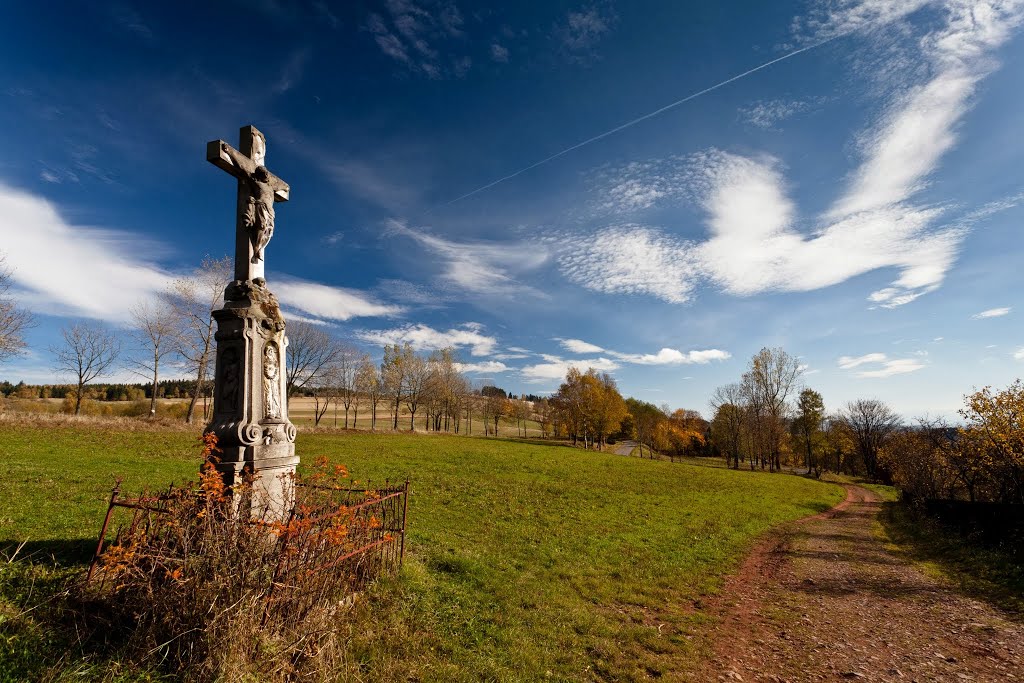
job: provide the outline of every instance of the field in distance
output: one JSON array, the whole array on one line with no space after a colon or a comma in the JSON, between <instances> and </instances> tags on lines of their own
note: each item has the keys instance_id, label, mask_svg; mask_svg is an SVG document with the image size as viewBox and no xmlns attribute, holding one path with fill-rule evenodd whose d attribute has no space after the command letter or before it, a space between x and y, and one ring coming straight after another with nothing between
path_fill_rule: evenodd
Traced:
<instances>
[{"instance_id":1,"label":"field in distance","mask_svg":"<svg viewBox=\"0 0 1024 683\"><path fill-rule=\"evenodd\" d=\"M347 432L339 434L299 434L298 451L308 461L319 454L348 466L356 480L412 479L406 563L399 581L381 581L338 632L348 643L353 680L644 680L676 672L694 657L688 636L707 618L700 610L700 598L715 591L758 534L779 523L827 509L844 497L840 487L802 478L642 460L561 447L462 437ZM53 552L66 561L84 562L94 541L114 476L122 474L126 491L193 478L198 464L196 433L124 431L88 426L51 429L0 422L0 440L6 473L0 481L0 546L28 539L27 551ZM81 666L48 624L39 623L37 643L0 641L0 670L35 679L61 656L67 671ZM0 566L0 615L13 609L22 600ZM109 662L93 662L85 679L101 677Z\"/></svg>"}]
</instances>

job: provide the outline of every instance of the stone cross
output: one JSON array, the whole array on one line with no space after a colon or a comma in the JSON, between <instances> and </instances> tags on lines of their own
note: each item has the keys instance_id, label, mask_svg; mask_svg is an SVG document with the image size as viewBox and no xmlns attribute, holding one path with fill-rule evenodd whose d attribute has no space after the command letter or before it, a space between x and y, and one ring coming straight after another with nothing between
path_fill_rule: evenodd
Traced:
<instances>
[{"instance_id":1,"label":"stone cross","mask_svg":"<svg viewBox=\"0 0 1024 683\"><path fill-rule=\"evenodd\" d=\"M207 160L238 179L237 215L236 220L235 280L250 281L264 277L264 250L274 231L274 203L288 201L290 186L268 170L264 164L266 152L266 137L252 125L240 128L240 151L221 140L207 142Z\"/></svg>"},{"instance_id":2,"label":"stone cross","mask_svg":"<svg viewBox=\"0 0 1024 683\"><path fill-rule=\"evenodd\" d=\"M264 167L266 144L264 136L251 125L241 128L239 151L219 139L207 143L207 160L234 176L238 180L234 280L226 287L224 307L211 312L217 324L213 416L207 430L216 434L220 451L217 467L230 487L248 479L253 482L248 502L239 499L239 505L251 505L254 513L276 516L285 515L293 500L292 479L298 459L295 454L296 429L288 417L285 374L288 341L285 332L285 322L276 299L264 279L264 251L274 232L274 203L288 200L289 186Z\"/></svg>"}]
</instances>

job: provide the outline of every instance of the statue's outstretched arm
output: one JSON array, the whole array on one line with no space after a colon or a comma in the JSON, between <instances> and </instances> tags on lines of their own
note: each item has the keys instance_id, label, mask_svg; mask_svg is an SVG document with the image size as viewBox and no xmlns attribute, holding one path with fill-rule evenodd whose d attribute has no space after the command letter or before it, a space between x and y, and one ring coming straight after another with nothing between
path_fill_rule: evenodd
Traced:
<instances>
[{"instance_id":1,"label":"statue's outstretched arm","mask_svg":"<svg viewBox=\"0 0 1024 683\"><path fill-rule=\"evenodd\" d=\"M244 169L246 167L241 160L242 156L239 152L232 147L227 142L222 142L221 147L222 151L228 156L234 166Z\"/></svg>"}]
</instances>

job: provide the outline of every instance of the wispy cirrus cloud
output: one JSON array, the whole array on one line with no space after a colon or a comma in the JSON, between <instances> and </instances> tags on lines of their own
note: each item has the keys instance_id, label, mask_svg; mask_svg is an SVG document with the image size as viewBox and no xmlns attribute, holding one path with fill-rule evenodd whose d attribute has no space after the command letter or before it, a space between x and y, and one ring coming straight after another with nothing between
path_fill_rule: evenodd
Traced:
<instances>
[{"instance_id":1,"label":"wispy cirrus cloud","mask_svg":"<svg viewBox=\"0 0 1024 683\"><path fill-rule=\"evenodd\" d=\"M617 16L609 6L593 5L569 11L561 22L555 26L554 34L568 58L572 61L584 63L594 60L598 57L596 49L601 40L611 31L617 20Z\"/></svg>"},{"instance_id":2,"label":"wispy cirrus cloud","mask_svg":"<svg viewBox=\"0 0 1024 683\"><path fill-rule=\"evenodd\" d=\"M355 332L355 336L365 342L383 346L388 345L409 343L414 349L422 351L440 350L445 348L468 349L473 356L487 356L493 353L497 345L497 338L484 333L484 328L480 323L470 322L445 330L439 330L424 324L410 324L390 329L376 330L362 330Z\"/></svg>"},{"instance_id":3,"label":"wispy cirrus cloud","mask_svg":"<svg viewBox=\"0 0 1024 683\"><path fill-rule=\"evenodd\" d=\"M53 203L41 197L0 183L0 241L19 301L32 310L49 315L84 317L121 323L130 320L130 310L139 300L153 298L167 286L173 274L139 255L161 256L171 252L168 247L131 233L74 224L64 217Z\"/></svg>"},{"instance_id":4,"label":"wispy cirrus cloud","mask_svg":"<svg viewBox=\"0 0 1024 683\"><path fill-rule=\"evenodd\" d=\"M322 320L346 321L358 317L392 317L400 315L406 311L404 307L376 302L363 292L306 281L285 275L273 279L272 288L282 304L292 309L298 310Z\"/></svg>"},{"instance_id":5,"label":"wispy cirrus cloud","mask_svg":"<svg viewBox=\"0 0 1024 683\"><path fill-rule=\"evenodd\" d=\"M857 33L867 33L891 25L929 5L938 4L937 0L839 0L838 2L829 0L811 7L807 15L795 17L793 23L794 33L798 42L803 44L818 42L825 39Z\"/></svg>"},{"instance_id":6,"label":"wispy cirrus cloud","mask_svg":"<svg viewBox=\"0 0 1024 683\"><path fill-rule=\"evenodd\" d=\"M774 99L760 100L747 107L740 108L739 113L740 119L762 130L774 130L777 124L794 116L810 112L819 107L827 101L825 97L810 97L803 99Z\"/></svg>"},{"instance_id":7,"label":"wispy cirrus cloud","mask_svg":"<svg viewBox=\"0 0 1024 683\"><path fill-rule=\"evenodd\" d=\"M590 173L587 182L596 198L592 203L591 210L596 216L634 214L660 204L664 204L683 198L687 193L690 179L684 164L679 163L684 157L669 157L664 159L651 159L631 162L620 166L603 166Z\"/></svg>"},{"instance_id":8,"label":"wispy cirrus cloud","mask_svg":"<svg viewBox=\"0 0 1024 683\"><path fill-rule=\"evenodd\" d=\"M0 240L20 300L28 307L41 313L59 316L85 317L119 323L130 321L130 309L140 301L157 297L177 274L140 255L147 254L153 259L168 257L174 252L171 247L132 232L97 228L73 224L63 217L55 205L41 197L0 184ZM346 320L356 317L388 317L402 314L403 307L379 303L365 293L301 280L284 274L274 278L272 288L284 305L294 311L323 320Z\"/></svg>"},{"instance_id":9,"label":"wispy cirrus cloud","mask_svg":"<svg viewBox=\"0 0 1024 683\"><path fill-rule=\"evenodd\" d=\"M587 288L608 293L649 294L672 303L688 302L698 282L709 280L729 294L744 296L770 291L807 291L834 285L871 271L891 267L899 272L890 285L869 294L871 304L888 308L900 306L938 288L956 259L968 226L939 226L944 208L913 202L945 154L957 143L956 126L971 106L978 83L997 67L990 53L1005 42L1021 22L1024 4L1018 0L991 5L981 0L936 0L934 6L944 15L945 24L918 39L926 78L893 98L878 121L857 138L861 160L844 191L807 234L797 229L797 207L789 195L783 162L769 155L741 155L715 149L688 158L685 172L706 215L710 237L699 244L684 241L657 227L642 225L614 226L577 240L558 258L565 276ZM857 31L864 33L923 8L924 3L867 0L830 5L802 23L817 38Z\"/></svg>"},{"instance_id":10,"label":"wispy cirrus cloud","mask_svg":"<svg viewBox=\"0 0 1024 683\"><path fill-rule=\"evenodd\" d=\"M312 52L307 47L294 52L287 60L284 65L277 81L272 87L272 91L277 94L282 94L292 89L301 79Z\"/></svg>"},{"instance_id":11,"label":"wispy cirrus cloud","mask_svg":"<svg viewBox=\"0 0 1024 683\"><path fill-rule=\"evenodd\" d=\"M1024 346L1014 352L1013 356L1015 360L1019 360L1024 361Z\"/></svg>"},{"instance_id":12,"label":"wispy cirrus cloud","mask_svg":"<svg viewBox=\"0 0 1024 683\"><path fill-rule=\"evenodd\" d=\"M509 59L509 49L497 43L491 43L490 50L491 57L495 62L504 63L508 63Z\"/></svg>"},{"instance_id":13,"label":"wispy cirrus cloud","mask_svg":"<svg viewBox=\"0 0 1024 683\"><path fill-rule=\"evenodd\" d=\"M391 233L408 236L443 260L441 279L448 284L470 292L492 295L505 296L528 293L538 296L543 296L540 292L520 283L516 275L538 268L548 260L549 256L546 248L540 243L458 242L442 238L421 230L411 228L401 221L391 220L386 226Z\"/></svg>"},{"instance_id":14,"label":"wispy cirrus cloud","mask_svg":"<svg viewBox=\"0 0 1024 683\"><path fill-rule=\"evenodd\" d=\"M471 57L451 49L450 39L463 35L463 20L461 12L454 3L448 2L418 4L409 0L387 0L385 4L386 13L372 13L367 17L365 28L372 34L379 49L411 72L418 73L432 79L438 79L450 76L462 77L473 63Z\"/></svg>"},{"instance_id":15,"label":"wispy cirrus cloud","mask_svg":"<svg viewBox=\"0 0 1024 683\"><path fill-rule=\"evenodd\" d=\"M985 319L1006 316L1012 311L1012 307L999 307L982 311L971 316L972 319Z\"/></svg>"},{"instance_id":16,"label":"wispy cirrus cloud","mask_svg":"<svg viewBox=\"0 0 1024 683\"><path fill-rule=\"evenodd\" d=\"M916 358L891 359L884 353L872 353L857 357L844 356L839 358L838 362L839 368L848 370L864 366L870 366L870 369L863 369L855 373L856 378L884 378L900 374L912 373L927 366L924 362Z\"/></svg>"},{"instance_id":17,"label":"wispy cirrus cloud","mask_svg":"<svg viewBox=\"0 0 1024 683\"><path fill-rule=\"evenodd\" d=\"M644 294L654 296L670 303L684 303L690 300L695 286L699 265L691 243L677 238L659 230L635 224L627 224L605 228L590 236L561 241L563 246L557 257L562 274L571 281L590 290L613 294Z\"/></svg>"}]
</instances>

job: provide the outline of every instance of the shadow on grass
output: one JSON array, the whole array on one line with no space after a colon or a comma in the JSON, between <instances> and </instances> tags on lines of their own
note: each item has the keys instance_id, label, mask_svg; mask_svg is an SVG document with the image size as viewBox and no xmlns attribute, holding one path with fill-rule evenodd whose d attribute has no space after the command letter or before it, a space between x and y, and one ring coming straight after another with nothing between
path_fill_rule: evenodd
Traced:
<instances>
[{"instance_id":1,"label":"shadow on grass","mask_svg":"<svg viewBox=\"0 0 1024 683\"><path fill-rule=\"evenodd\" d=\"M11 560L23 563L27 562L44 564L58 568L63 568L86 565L90 562L97 543L97 539L48 539L44 540L22 542L11 540L0 540L0 560Z\"/></svg>"},{"instance_id":2,"label":"shadow on grass","mask_svg":"<svg viewBox=\"0 0 1024 683\"><path fill-rule=\"evenodd\" d=\"M980 545L956 530L917 513L902 503L886 502L882 506L878 519L885 533L896 548L896 552L938 571L966 593L1001 608L1017 621L1024 621L1024 567L1013 559L1010 551Z\"/></svg>"}]
</instances>

